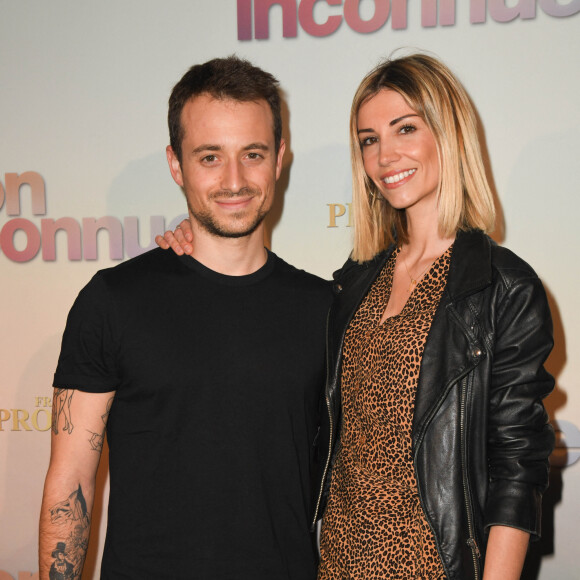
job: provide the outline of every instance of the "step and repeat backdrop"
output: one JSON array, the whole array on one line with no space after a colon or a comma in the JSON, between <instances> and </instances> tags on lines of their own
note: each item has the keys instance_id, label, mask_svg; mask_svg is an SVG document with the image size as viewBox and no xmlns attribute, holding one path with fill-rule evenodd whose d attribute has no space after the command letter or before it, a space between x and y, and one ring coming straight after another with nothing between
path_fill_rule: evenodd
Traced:
<instances>
[{"instance_id":1,"label":"step and repeat backdrop","mask_svg":"<svg viewBox=\"0 0 580 580\"><path fill-rule=\"evenodd\" d=\"M153 236L178 223L186 211L183 195L171 178L165 161L167 100L172 86L191 65L235 52L278 76L284 93L285 136L288 146L274 210L268 219L268 244L287 261L326 278L344 262L351 247L348 117L351 99L362 76L387 55L423 50L442 58L464 83L477 109L487 164L499 211L495 238L532 263L546 286L554 316L556 347L547 364L558 385L546 403L559 438L552 460L551 486L546 496L542 540L531 547L524 577L536 580L577 580L578 518L580 511L580 309L579 305L580 191L578 172L580 153L580 0L210 0L102 0L0 1L0 580L37 579L37 524L44 476L49 458L53 376L66 317L74 298L96 270L116 264L153 247ZM107 459L105 452L99 472L99 486L85 579L99 578L99 556L106 523Z\"/></svg>"}]
</instances>

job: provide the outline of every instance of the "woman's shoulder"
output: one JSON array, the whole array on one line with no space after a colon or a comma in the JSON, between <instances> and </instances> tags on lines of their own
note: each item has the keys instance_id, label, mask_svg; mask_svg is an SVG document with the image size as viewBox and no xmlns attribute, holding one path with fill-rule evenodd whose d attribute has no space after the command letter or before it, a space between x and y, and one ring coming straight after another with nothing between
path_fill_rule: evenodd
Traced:
<instances>
[{"instance_id":1,"label":"woman's shoulder","mask_svg":"<svg viewBox=\"0 0 580 580\"><path fill-rule=\"evenodd\" d=\"M508 286L518 282L533 281L539 281L539 277L533 267L525 260L510 249L491 240L491 264L493 272L500 277Z\"/></svg>"},{"instance_id":2,"label":"woman's shoulder","mask_svg":"<svg viewBox=\"0 0 580 580\"><path fill-rule=\"evenodd\" d=\"M473 230L465 232L459 232L456 241L456 251L462 262L466 262L479 271L483 268L490 268L492 277L498 277L506 282L530 279L538 279L536 272L528 262L507 247L498 243L486 234L478 230Z\"/></svg>"},{"instance_id":3,"label":"woman's shoulder","mask_svg":"<svg viewBox=\"0 0 580 580\"><path fill-rule=\"evenodd\" d=\"M340 269L336 270L333 274L333 281L336 283L342 283L354 277L359 277L362 273L371 272L382 266L393 250L395 246L392 246L377 254L369 260L364 262L358 262L349 257Z\"/></svg>"}]
</instances>

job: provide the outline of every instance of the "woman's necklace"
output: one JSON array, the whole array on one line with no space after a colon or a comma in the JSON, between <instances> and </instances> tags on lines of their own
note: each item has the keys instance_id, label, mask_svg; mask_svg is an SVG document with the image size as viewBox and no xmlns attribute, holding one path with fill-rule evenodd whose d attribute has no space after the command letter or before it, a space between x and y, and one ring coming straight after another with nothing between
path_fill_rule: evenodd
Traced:
<instances>
[{"instance_id":1,"label":"woman's necklace","mask_svg":"<svg viewBox=\"0 0 580 580\"><path fill-rule=\"evenodd\" d=\"M408 292L411 293L414 289L419 281L431 265L433 263L429 263L421 273L417 277L413 277L409 271L409 270L405 259L403 255L403 263L410 279L410 284L408 288Z\"/></svg>"}]
</instances>

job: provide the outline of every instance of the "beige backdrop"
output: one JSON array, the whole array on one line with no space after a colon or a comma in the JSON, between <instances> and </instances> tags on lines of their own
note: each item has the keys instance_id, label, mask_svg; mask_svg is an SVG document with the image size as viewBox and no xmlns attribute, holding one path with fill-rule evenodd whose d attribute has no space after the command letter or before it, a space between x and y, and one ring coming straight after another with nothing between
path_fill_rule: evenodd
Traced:
<instances>
[{"instance_id":1,"label":"beige backdrop","mask_svg":"<svg viewBox=\"0 0 580 580\"><path fill-rule=\"evenodd\" d=\"M503 218L496 237L534 265L548 290L555 322L556 347L548 366L557 378L557 388L546 404L561 433L545 507L544 538L531 549L527 579L578 579L576 528L580 505L580 395L578 391L580 310L576 304L580 279L576 251L580 247L578 169L580 134L578 106L580 58L580 0L426 0L414 2L381 0L313 0L270 2L263 0L135 0L90 2L86 0L0 0L0 387L0 580L35 578L36 570L37 519L49 450L51 383L66 315L78 291L96 271L149 247L152 234L172 224L185 210L184 202L165 165L166 103L171 87L191 64L236 52L277 75L285 91L288 148L276 208L270 220L272 248L291 263L326 277L344 261L350 248L349 208L348 113L353 92L365 72L398 47L427 49L446 61L466 85L479 113L491 178ZM106 470L100 470L100 492L85 579L98 578L98 556L105 526Z\"/></svg>"}]
</instances>

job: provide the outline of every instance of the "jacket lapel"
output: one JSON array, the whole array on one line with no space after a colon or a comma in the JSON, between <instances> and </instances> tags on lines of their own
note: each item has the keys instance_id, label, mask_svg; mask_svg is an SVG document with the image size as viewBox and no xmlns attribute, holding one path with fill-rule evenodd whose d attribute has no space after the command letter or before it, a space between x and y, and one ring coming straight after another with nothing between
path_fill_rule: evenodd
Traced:
<instances>
[{"instance_id":1,"label":"jacket lapel","mask_svg":"<svg viewBox=\"0 0 580 580\"><path fill-rule=\"evenodd\" d=\"M433 415L447 390L455 384L457 380L474 366L477 359L475 352L478 348L475 334L469 323L465 318L465 309L461 308L460 302L491 283L491 240L480 231L458 232L452 253L449 273L446 287L434 317L424 348L417 388L413 421L413 442L415 446L425 427Z\"/></svg>"}]
</instances>

